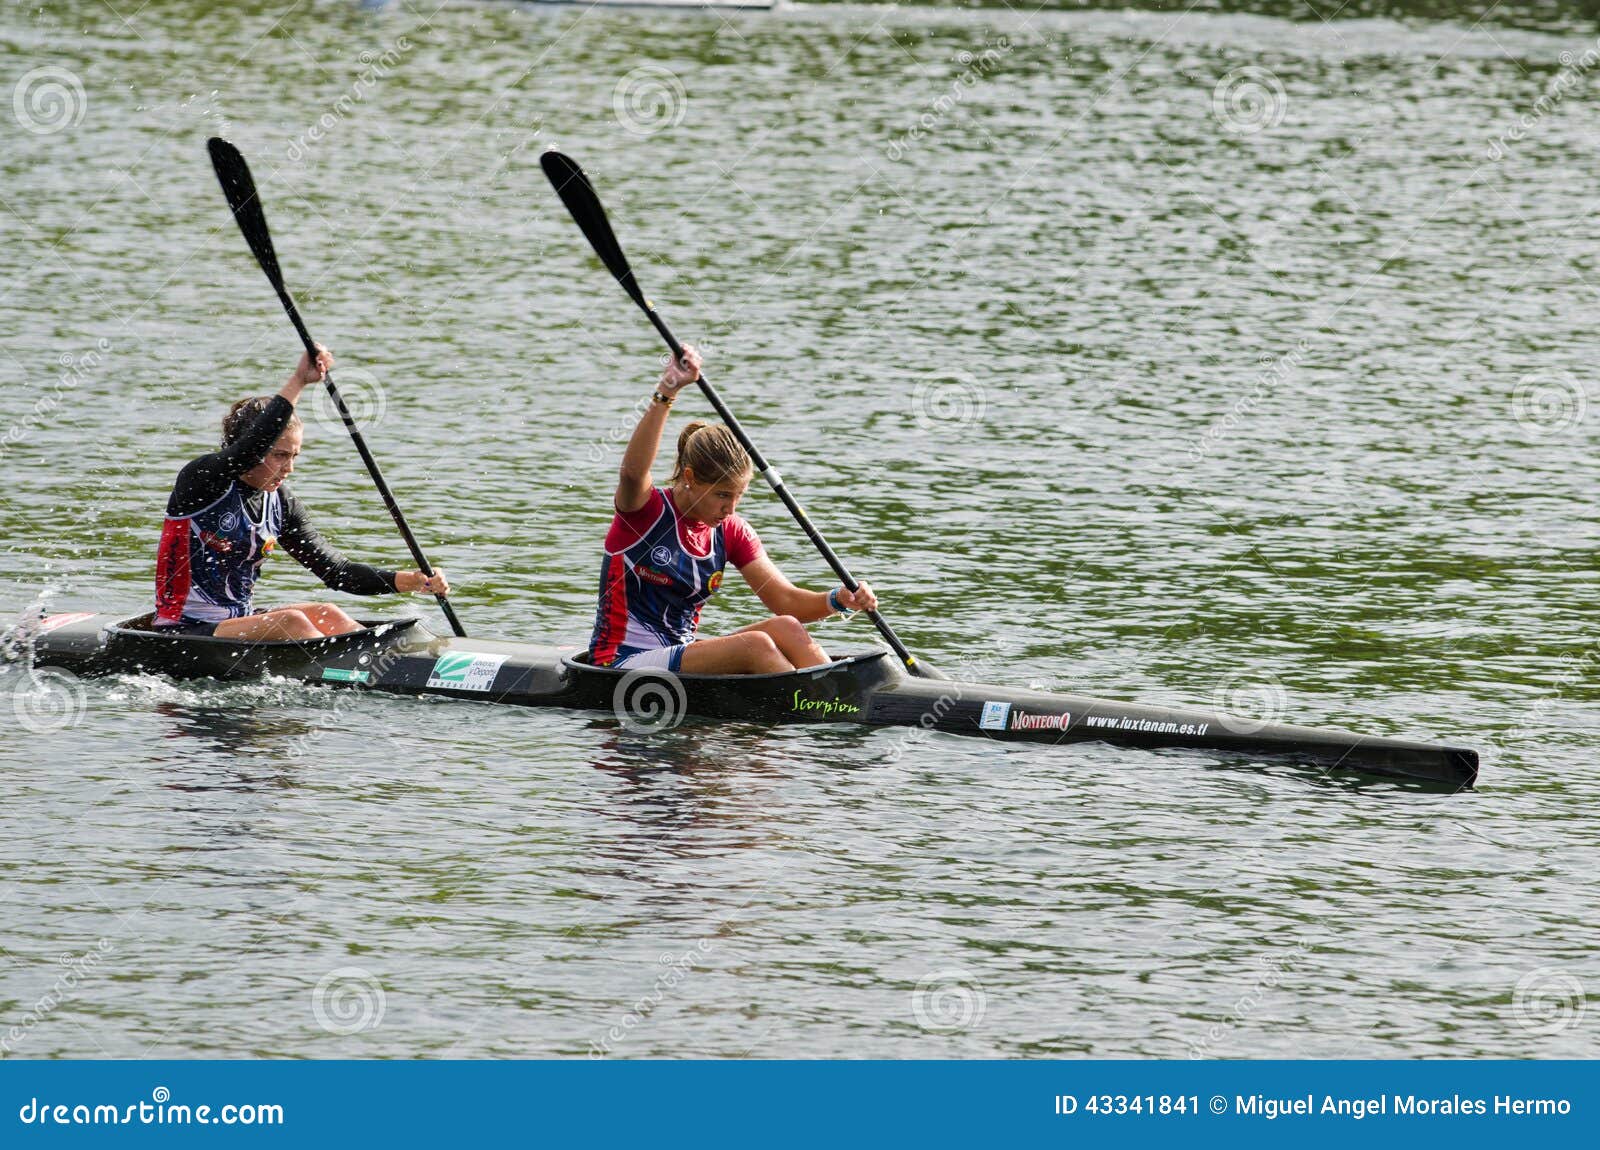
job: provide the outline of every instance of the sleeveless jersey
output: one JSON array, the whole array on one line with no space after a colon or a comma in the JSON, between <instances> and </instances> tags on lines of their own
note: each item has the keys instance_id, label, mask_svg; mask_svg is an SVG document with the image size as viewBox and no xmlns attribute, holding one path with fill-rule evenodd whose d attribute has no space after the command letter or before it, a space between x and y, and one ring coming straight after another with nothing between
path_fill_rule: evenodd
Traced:
<instances>
[{"instance_id":1,"label":"sleeveless jersey","mask_svg":"<svg viewBox=\"0 0 1600 1150\"><path fill-rule=\"evenodd\" d=\"M156 625L174 625L184 621L218 622L251 614L253 588L266 557L273 551L283 524L283 502L278 491L266 492L260 522L251 519L245 505L245 486L236 480L217 501L188 517L169 517L165 520L157 560Z\"/></svg>"},{"instance_id":2,"label":"sleeveless jersey","mask_svg":"<svg viewBox=\"0 0 1600 1150\"><path fill-rule=\"evenodd\" d=\"M594 664L610 665L620 652L657 649L692 642L703 604L719 587L729 558L742 567L761 555L760 541L745 522L735 514L709 531L709 545L703 554L690 549L684 525L666 489L656 488L645 507L629 516L617 515L607 538L590 652ZM654 509L658 514L642 531L637 524Z\"/></svg>"}]
</instances>

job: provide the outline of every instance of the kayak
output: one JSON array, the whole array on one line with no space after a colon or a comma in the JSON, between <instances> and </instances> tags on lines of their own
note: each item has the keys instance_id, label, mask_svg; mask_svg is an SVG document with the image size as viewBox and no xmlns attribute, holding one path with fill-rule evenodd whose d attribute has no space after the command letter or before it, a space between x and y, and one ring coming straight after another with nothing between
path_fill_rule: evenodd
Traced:
<instances>
[{"instance_id":1,"label":"kayak","mask_svg":"<svg viewBox=\"0 0 1600 1150\"><path fill-rule=\"evenodd\" d=\"M257 643L152 631L150 614L129 619L114 614L76 612L52 615L10 632L3 646L11 657L85 676L149 672L182 679L237 680L273 676L309 683L406 695L433 695L480 702L612 712L630 730L673 728L688 716L727 721L769 723L845 723L1050 745L1095 742L1151 750L1188 750L1220 758L1289 761L1331 770L1407 780L1457 790L1471 788L1478 774L1478 754L1464 747L1258 721L1214 711L1144 705L995 685L912 677L882 648L840 651L829 664L794 672L760 675L700 675L595 667L579 648L437 635L416 618L363 621L363 630L322 640Z\"/></svg>"}]
</instances>

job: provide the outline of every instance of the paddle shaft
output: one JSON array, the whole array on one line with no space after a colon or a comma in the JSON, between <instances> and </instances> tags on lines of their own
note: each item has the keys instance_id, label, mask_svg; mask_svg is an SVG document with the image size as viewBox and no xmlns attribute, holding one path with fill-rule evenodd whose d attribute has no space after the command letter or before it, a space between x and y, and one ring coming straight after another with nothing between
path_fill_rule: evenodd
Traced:
<instances>
[{"instance_id":1,"label":"paddle shaft","mask_svg":"<svg viewBox=\"0 0 1600 1150\"><path fill-rule=\"evenodd\" d=\"M771 467L707 378L701 372L696 383L718 415L738 440L763 478L789 511L802 530L848 590L857 591L859 583L789 491L777 469ZM896 655L909 668L917 667L917 661L881 614L875 609L864 612ZM641 305L646 315L667 344L675 359L682 360L682 346L647 299Z\"/></svg>"},{"instance_id":2,"label":"paddle shaft","mask_svg":"<svg viewBox=\"0 0 1600 1150\"><path fill-rule=\"evenodd\" d=\"M287 288L277 261L262 206L246 161L236 147L217 136L208 141L208 152L234 218L258 262L296 330L313 365L318 357L316 346ZM335 384L331 372L323 374L324 383L386 507L425 579L435 575ZM466 632L444 594L434 594L437 602L456 636L465 637Z\"/></svg>"},{"instance_id":3,"label":"paddle shaft","mask_svg":"<svg viewBox=\"0 0 1600 1150\"><path fill-rule=\"evenodd\" d=\"M660 334L680 363L683 349L639 287L592 184L573 159L553 149L541 155L540 164L555 190L603 263ZM770 466L704 376L698 380L700 388L800 526L849 591L856 591L859 584L787 490L778 471ZM866 614L909 672L923 678L942 679L946 677L924 662L920 665L876 609Z\"/></svg>"},{"instance_id":4,"label":"paddle shaft","mask_svg":"<svg viewBox=\"0 0 1600 1150\"><path fill-rule=\"evenodd\" d=\"M323 381L359 454L365 465L386 507L423 575L432 579L434 571L417 540L335 384L331 371L324 374ZM314 364L317 356L316 346L292 301L282 287L275 284L291 320ZM434 597L456 636L465 638L466 632L445 595L436 593Z\"/></svg>"}]
</instances>

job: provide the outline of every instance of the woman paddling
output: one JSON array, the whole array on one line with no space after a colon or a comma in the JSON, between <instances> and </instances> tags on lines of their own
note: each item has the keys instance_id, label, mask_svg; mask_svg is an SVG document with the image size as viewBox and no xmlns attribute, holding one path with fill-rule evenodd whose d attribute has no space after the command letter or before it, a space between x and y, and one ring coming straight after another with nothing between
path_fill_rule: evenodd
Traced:
<instances>
[{"instance_id":1,"label":"woman paddling","mask_svg":"<svg viewBox=\"0 0 1600 1150\"><path fill-rule=\"evenodd\" d=\"M818 593L793 586L766 555L756 534L734 510L752 478L752 461L727 427L693 422L678 437L676 462L667 487L654 487L651 472L671 406L680 390L698 380L702 357L686 345L682 361L670 361L625 450L614 503L616 513L605 540L599 599L589 656L596 665L630 669L649 668L688 673L773 673L820 665L829 660L803 625L842 611L876 609L877 601L869 585ZM723 637L696 639L701 606L719 588L727 562L731 562L773 616Z\"/></svg>"},{"instance_id":2,"label":"woman paddling","mask_svg":"<svg viewBox=\"0 0 1600 1150\"><path fill-rule=\"evenodd\" d=\"M239 400L224 419L222 449L193 460L181 470L169 500L157 561L155 628L244 640L311 639L358 630L361 625L332 603L303 603L257 612L252 605L253 588L266 559L278 545L332 589L360 595L421 592L448 594L448 583L440 570L430 580L417 571L387 571L352 562L327 545L309 521L303 507L285 485L301 447L302 424L293 407L305 387L320 381L335 361L320 344L315 365L306 354L276 396Z\"/></svg>"}]
</instances>

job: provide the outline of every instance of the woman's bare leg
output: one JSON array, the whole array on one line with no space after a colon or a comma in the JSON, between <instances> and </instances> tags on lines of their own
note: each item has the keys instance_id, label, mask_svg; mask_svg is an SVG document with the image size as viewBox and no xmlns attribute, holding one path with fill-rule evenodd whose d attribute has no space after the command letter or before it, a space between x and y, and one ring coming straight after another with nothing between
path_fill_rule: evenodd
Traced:
<instances>
[{"instance_id":1,"label":"woman's bare leg","mask_svg":"<svg viewBox=\"0 0 1600 1150\"><path fill-rule=\"evenodd\" d=\"M795 667L781 652L771 636L763 632L746 629L723 637L699 640L688 645L683 654L679 670L685 673L710 674L755 674L789 672Z\"/></svg>"},{"instance_id":2,"label":"woman's bare leg","mask_svg":"<svg viewBox=\"0 0 1600 1150\"><path fill-rule=\"evenodd\" d=\"M217 624L214 634L218 637L237 640L260 641L300 640L322 638L322 634L304 613L295 609L280 609L223 621Z\"/></svg>"},{"instance_id":3,"label":"woman's bare leg","mask_svg":"<svg viewBox=\"0 0 1600 1150\"><path fill-rule=\"evenodd\" d=\"M226 620L218 624L214 633L217 637L250 641L272 641L316 639L360 629L360 625L338 608L330 604L303 603L270 610L261 614Z\"/></svg>"},{"instance_id":4,"label":"woman's bare leg","mask_svg":"<svg viewBox=\"0 0 1600 1150\"><path fill-rule=\"evenodd\" d=\"M783 657L795 668L806 668L822 665L829 661L826 654L800 621L792 616L784 615L770 618L741 629L733 634L763 633L771 637Z\"/></svg>"},{"instance_id":5,"label":"woman's bare leg","mask_svg":"<svg viewBox=\"0 0 1600 1150\"><path fill-rule=\"evenodd\" d=\"M362 625L334 604L328 603L299 603L289 605L283 609L299 611L304 614L323 637L349 633L361 629Z\"/></svg>"}]
</instances>

